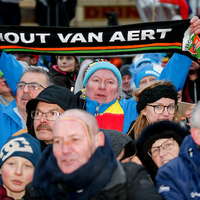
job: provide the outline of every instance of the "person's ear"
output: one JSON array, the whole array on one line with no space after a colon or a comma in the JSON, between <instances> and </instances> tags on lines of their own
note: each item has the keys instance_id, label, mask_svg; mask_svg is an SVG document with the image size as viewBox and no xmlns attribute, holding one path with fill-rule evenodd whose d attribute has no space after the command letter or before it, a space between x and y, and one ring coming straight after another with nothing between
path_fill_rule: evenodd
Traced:
<instances>
[{"instance_id":1,"label":"person's ear","mask_svg":"<svg viewBox=\"0 0 200 200\"><path fill-rule=\"evenodd\" d=\"M141 112L142 115L146 116L146 106Z\"/></svg>"},{"instance_id":2,"label":"person's ear","mask_svg":"<svg viewBox=\"0 0 200 200\"><path fill-rule=\"evenodd\" d=\"M105 144L105 136L103 132L101 131L100 130L96 136L97 146L104 146Z\"/></svg>"},{"instance_id":3,"label":"person's ear","mask_svg":"<svg viewBox=\"0 0 200 200\"><path fill-rule=\"evenodd\" d=\"M200 129L196 128L197 127L192 127L191 130L191 135L195 143L200 146Z\"/></svg>"}]
</instances>

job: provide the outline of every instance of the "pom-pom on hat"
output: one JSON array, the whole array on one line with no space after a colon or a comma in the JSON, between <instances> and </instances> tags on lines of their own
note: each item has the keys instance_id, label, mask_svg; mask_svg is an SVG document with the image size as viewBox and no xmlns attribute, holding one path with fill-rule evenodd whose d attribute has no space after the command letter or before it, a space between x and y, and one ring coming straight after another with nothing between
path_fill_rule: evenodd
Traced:
<instances>
[{"instance_id":1,"label":"pom-pom on hat","mask_svg":"<svg viewBox=\"0 0 200 200\"><path fill-rule=\"evenodd\" d=\"M27 133L22 133L24 134L9 137L6 142L3 146L0 153L0 168L4 162L9 158L15 156L17 156L25 158L29 160L35 166L37 161L39 158L41 154L40 142L29 134Z\"/></svg>"},{"instance_id":2,"label":"pom-pom on hat","mask_svg":"<svg viewBox=\"0 0 200 200\"><path fill-rule=\"evenodd\" d=\"M117 77L120 84L120 85L122 84L122 80L120 72L116 66L112 64L108 61L104 59L96 59L93 63L92 62L88 68L83 81L83 86L86 87L88 79L89 79L92 74L98 70L103 69L107 69L112 71L116 76Z\"/></svg>"}]
</instances>

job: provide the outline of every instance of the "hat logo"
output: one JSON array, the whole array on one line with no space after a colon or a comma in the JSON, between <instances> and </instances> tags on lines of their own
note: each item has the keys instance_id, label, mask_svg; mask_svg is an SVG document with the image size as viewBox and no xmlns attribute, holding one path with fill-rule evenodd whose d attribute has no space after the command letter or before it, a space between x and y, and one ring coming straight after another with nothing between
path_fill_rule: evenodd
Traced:
<instances>
[{"instance_id":1,"label":"hat logo","mask_svg":"<svg viewBox=\"0 0 200 200\"><path fill-rule=\"evenodd\" d=\"M23 137L19 138L16 138L11 140L5 144L2 148L0 156L1 156L2 161L4 161L6 159L15 152L22 152L33 153L33 151L32 147L31 147L29 142Z\"/></svg>"}]
</instances>

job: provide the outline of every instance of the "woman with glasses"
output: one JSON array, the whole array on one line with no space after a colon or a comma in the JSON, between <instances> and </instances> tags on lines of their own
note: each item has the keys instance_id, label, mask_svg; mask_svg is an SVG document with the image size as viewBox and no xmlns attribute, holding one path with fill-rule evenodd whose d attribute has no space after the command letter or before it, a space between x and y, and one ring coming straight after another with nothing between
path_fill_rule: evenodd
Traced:
<instances>
[{"instance_id":1,"label":"woman with glasses","mask_svg":"<svg viewBox=\"0 0 200 200\"><path fill-rule=\"evenodd\" d=\"M159 168L167 163L179 155L180 146L185 136L190 134L190 132L183 126L179 123L170 121L159 121L161 122L156 122L145 127L141 133L135 141L135 142L137 149L137 155L141 161L142 163L147 169L150 175L153 182L155 181L155 176L157 172L158 168Z\"/></svg>"},{"instance_id":2,"label":"woman with glasses","mask_svg":"<svg viewBox=\"0 0 200 200\"><path fill-rule=\"evenodd\" d=\"M156 81L151 83L144 87L138 89L134 91L135 100L137 101L137 105L136 107L139 114L135 121L132 122L129 128L129 130L127 134L134 140L138 137L142 130L148 125L158 121L168 120L169 121L181 121L181 117L179 113L178 114L177 97L177 93L175 88L173 84L168 81Z\"/></svg>"}]
</instances>

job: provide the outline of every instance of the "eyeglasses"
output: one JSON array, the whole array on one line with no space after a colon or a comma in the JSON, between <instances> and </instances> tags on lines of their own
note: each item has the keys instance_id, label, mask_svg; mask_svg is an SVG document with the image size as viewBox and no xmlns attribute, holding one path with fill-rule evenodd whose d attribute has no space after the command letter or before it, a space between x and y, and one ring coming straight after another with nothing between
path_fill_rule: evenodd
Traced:
<instances>
[{"instance_id":1,"label":"eyeglasses","mask_svg":"<svg viewBox=\"0 0 200 200\"><path fill-rule=\"evenodd\" d=\"M160 148L161 146L164 150L168 151L171 150L174 146L174 139L170 139L168 140L163 143L161 143L163 144L157 147L154 147L148 150L148 155L151 157L155 157L159 155L160 153Z\"/></svg>"},{"instance_id":2,"label":"eyeglasses","mask_svg":"<svg viewBox=\"0 0 200 200\"><path fill-rule=\"evenodd\" d=\"M49 121L53 121L57 119L57 117L61 114L58 112L54 111L43 113L45 112L35 111L31 111L31 118L35 120L40 120L42 117L44 113L45 115L47 120Z\"/></svg>"},{"instance_id":3,"label":"eyeglasses","mask_svg":"<svg viewBox=\"0 0 200 200\"><path fill-rule=\"evenodd\" d=\"M155 107L154 108L154 112L157 114L162 114L164 112L165 108L166 107L169 114L173 114L178 110L178 106L174 105L165 106L161 105L153 105L147 104L147 106Z\"/></svg>"},{"instance_id":4,"label":"eyeglasses","mask_svg":"<svg viewBox=\"0 0 200 200\"><path fill-rule=\"evenodd\" d=\"M41 85L37 83L28 83L22 82L18 82L16 83L17 89L22 90L23 90L26 85L28 85L30 91L31 90L38 90L40 86L41 87L45 89L46 88Z\"/></svg>"}]
</instances>

